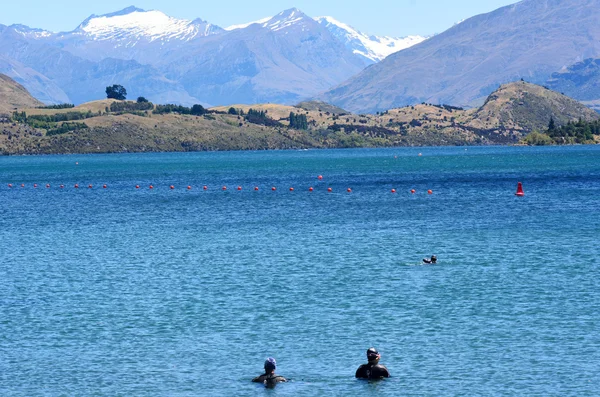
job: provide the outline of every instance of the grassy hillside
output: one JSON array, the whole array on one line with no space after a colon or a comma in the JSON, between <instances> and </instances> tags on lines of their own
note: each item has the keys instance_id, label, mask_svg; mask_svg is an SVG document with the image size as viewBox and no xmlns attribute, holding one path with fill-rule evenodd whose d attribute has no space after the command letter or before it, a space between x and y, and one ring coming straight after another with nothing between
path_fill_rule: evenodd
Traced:
<instances>
[{"instance_id":1,"label":"grassy hillside","mask_svg":"<svg viewBox=\"0 0 600 397\"><path fill-rule=\"evenodd\" d=\"M22 108L26 107L29 108L39 106L43 106L43 103L32 97L25 88L4 74L0 74L0 115L4 114L5 115L12 113L15 108Z\"/></svg>"},{"instance_id":2,"label":"grassy hillside","mask_svg":"<svg viewBox=\"0 0 600 397\"><path fill-rule=\"evenodd\" d=\"M135 110L136 103L131 101L100 100L65 109L21 108L9 118L0 118L0 151L5 154L141 152L152 151L257 150L307 148L325 148L447 145L516 144L534 130L543 131L552 117L559 127L570 121L599 119L600 115L576 101L540 86L522 82L517 82L502 86L487 99L481 108L466 110L446 105L424 104L389 110L375 114L359 114L336 113L329 108L319 105L311 109L273 104L241 105L203 109L196 115L192 115L190 108L174 107L166 113L160 113L160 107L149 104L145 110ZM307 120L302 130L290 128L290 112ZM126 104L131 110L123 111Z\"/></svg>"}]
</instances>

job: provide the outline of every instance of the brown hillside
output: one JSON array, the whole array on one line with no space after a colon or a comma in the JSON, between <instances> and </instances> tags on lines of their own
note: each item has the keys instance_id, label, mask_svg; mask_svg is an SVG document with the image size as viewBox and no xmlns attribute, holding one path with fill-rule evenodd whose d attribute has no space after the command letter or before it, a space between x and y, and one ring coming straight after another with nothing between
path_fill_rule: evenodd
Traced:
<instances>
[{"instance_id":1,"label":"brown hillside","mask_svg":"<svg viewBox=\"0 0 600 397\"><path fill-rule=\"evenodd\" d=\"M44 104L33 97L29 93L24 87L9 77L3 74L0 74L0 114L10 114L16 109L36 107L39 106L43 106Z\"/></svg>"}]
</instances>

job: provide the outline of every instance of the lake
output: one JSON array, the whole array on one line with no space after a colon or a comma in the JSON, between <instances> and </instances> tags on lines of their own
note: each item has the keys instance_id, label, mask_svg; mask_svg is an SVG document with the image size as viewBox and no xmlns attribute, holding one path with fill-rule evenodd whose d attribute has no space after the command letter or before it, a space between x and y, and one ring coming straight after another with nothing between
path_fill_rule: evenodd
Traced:
<instances>
[{"instance_id":1,"label":"lake","mask_svg":"<svg viewBox=\"0 0 600 397\"><path fill-rule=\"evenodd\" d=\"M343 396L600 396L600 146L562 147L465 147L0 157L0 394L7 396ZM377 348L393 377L376 383L356 380L353 375L371 345ZM250 382L270 355L278 359L277 373L293 380L270 390ZM437 255L437 265L421 265L422 258ZM523 183L525 197L515 197L518 181Z\"/></svg>"}]
</instances>

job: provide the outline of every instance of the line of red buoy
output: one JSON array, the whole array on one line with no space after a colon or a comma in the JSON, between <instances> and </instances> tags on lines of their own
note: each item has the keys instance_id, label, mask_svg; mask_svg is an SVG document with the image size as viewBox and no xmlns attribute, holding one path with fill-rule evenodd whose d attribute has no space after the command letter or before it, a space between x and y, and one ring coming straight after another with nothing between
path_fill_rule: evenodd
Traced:
<instances>
[{"instance_id":1,"label":"line of red buoy","mask_svg":"<svg viewBox=\"0 0 600 397\"><path fill-rule=\"evenodd\" d=\"M520 197L524 196L523 186L521 182L518 182L517 191L515 195ZM432 195L434 191L430 189L426 191L428 195ZM398 192L395 188L392 188L390 192L394 194ZM416 193L416 189L411 189L410 191L411 195ZM13 188L13 183L7 183L8 188ZM314 189L311 185L308 189L309 192L313 192ZM223 185L221 190L225 191L227 190L227 186ZM326 192L331 192L334 190L330 187L328 187ZM208 190L208 186L203 184L203 190ZM237 190L242 191L242 186L237 185ZM349 193L353 191L350 187L345 190ZM174 185L170 185L169 187L172 191L175 189ZM186 190L191 190L193 186L188 185ZM253 191L258 191L260 187L255 186ZM79 184L75 184L74 186L75 190L79 188ZM274 185L271 188L272 191L276 191L277 189ZM103 184L102 187L103 189L107 189L107 184ZM88 188L92 190L93 185L89 183ZM49 189L51 186L49 183L44 186ZM293 192L295 187L290 187L289 191ZM140 189L140 185L135 185L135 189ZM154 185L149 185L149 189L154 189ZM21 188L25 188L25 184L20 184ZM65 188L63 184L59 185L61 189ZM34 189L38 187L37 184L33 184ZM321 180L323 176L319 175L319 179Z\"/></svg>"}]
</instances>

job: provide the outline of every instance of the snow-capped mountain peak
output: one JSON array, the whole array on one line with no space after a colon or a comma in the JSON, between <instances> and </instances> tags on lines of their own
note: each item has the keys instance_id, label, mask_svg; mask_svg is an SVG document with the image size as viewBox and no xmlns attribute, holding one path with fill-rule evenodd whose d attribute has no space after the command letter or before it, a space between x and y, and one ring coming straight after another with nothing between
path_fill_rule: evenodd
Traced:
<instances>
[{"instance_id":1,"label":"snow-capped mountain peak","mask_svg":"<svg viewBox=\"0 0 600 397\"><path fill-rule=\"evenodd\" d=\"M77 29L80 33L91 37L96 40L127 40L134 43L140 40L145 40L149 41L174 39L184 41L190 40L197 36L207 36L222 30L218 26L212 25L200 19L192 21L170 17L160 11L153 10L147 11L132 6L117 12L100 16L92 15L81 24Z\"/></svg>"},{"instance_id":2,"label":"snow-capped mountain peak","mask_svg":"<svg viewBox=\"0 0 600 397\"><path fill-rule=\"evenodd\" d=\"M297 25L311 19L301 11L296 8L292 8L281 12L268 20L262 24L262 28L267 28L273 31L278 31L286 28L293 25Z\"/></svg>"},{"instance_id":3,"label":"snow-capped mountain peak","mask_svg":"<svg viewBox=\"0 0 600 397\"><path fill-rule=\"evenodd\" d=\"M325 16L315 18L316 21L328 29L337 39L342 41L345 45L355 53L360 55L372 62L376 62L380 61L392 53L405 49L421 42L427 39L427 37L417 36L409 36L401 38L382 36L367 35L346 24L339 21L329 16Z\"/></svg>"}]
</instances>

